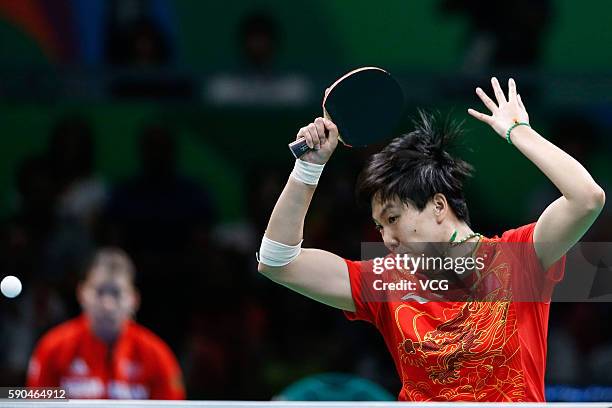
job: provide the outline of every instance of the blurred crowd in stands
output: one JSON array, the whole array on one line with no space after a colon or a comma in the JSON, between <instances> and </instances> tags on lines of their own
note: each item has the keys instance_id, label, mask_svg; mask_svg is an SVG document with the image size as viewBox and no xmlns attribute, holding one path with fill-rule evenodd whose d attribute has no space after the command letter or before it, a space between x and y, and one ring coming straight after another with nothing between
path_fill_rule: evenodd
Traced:
<instances>
[{"instance_id":1,"label":"blurred crowd in stands","mask_svg":"<svg viewBox=\"0 0 612 408\"><path fill-rule=\"evenodd\" d=\"M21 297L3 306L0 327L4 346L0 352L1 384L22 384L31 348L42 333L50 327L80 312L74 294L81 266L96 247L111 244L125 249L134 259L137 269L137 284L144 298L137 320L165 339L176 353L183 368L189 397L212 399L270 398L291 382L309 374L333 371L354 373L388 387L393 393L398 387L393 365L378 334L363 323L348 323L340 312L299 296L257 275L254 254L270 213L289 172L282 166L261 166L249 172L247 212L242 229L220 224L208 189L178 170L177 141L172 130L155 124L144 127L139 137L139 170L133 177L111 186L95 171L93 131L86 117L72 116L61 119L49 134L47 147L42 153L25 158L15 171L15 210L0 226L0 267L3 273L19 276L26 289ZM612 332L605 319L612 311L608 304L567 304L553 304L549 337L549 383L590 384L612 384L608 368L612 362ZM379 240L365 209L354 206L353 183L365 153L349 161L331 162L316 194L305 229L305 246L317 246L354 259L359 257L360 241ZM604 241L610 228L610 215L608 211L588 237ZM557 141L588 166L589 152L572 145L573 137ZM535 199L537 209L555 196L542 187ZM471 216L481 231L501 232L500 225L480 224L478 213Z\"/></svg>"}]
</instances>

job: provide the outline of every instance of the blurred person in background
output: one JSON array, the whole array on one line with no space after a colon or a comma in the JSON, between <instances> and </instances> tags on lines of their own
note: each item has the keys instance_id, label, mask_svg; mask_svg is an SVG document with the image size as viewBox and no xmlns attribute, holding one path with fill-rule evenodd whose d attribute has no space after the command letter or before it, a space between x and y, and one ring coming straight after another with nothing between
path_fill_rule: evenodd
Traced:
<instances>
[{"instance_id":1,"label":"blurred person in background","mask_svg":"<svg viewBox=\"0 0 612 408\"><path fill-rule=\"evenodd\" d=\"M88 230L92 227L104 205L107 198L107 187L102 178L95 173L95 146L93 130L90 121L85 117L77 115L71 115L60 119L52 129L46 153L52 174L57 186L58 199L57 208L58 215L62 218L73 220Z\"/></svg>"},{"instance_id":2,"label":"blurred person in background","mask_svg":"<svg viewBox=\"0 0 612 408\"><path fill-rule=\"evenodd\" d=\"M108 61L112 64L119 66L146 67L147 66L160 66L169 62L170 56L170 51L168 43L164 33L154 20L146 17L140 17L122 25L116 24L111 25L107 47Z\"/></svg>"},{"instance_id":3,"label":"blurred person in background","mask_svg":"<svg viewBox=\"0 0 612 408\"><path fill-rule=\"evenodd\" d=\"M0 226L0 271L20 277L27 290L16 300L17 304L6 313L0 312L0 329L7 353L3 374L22 381L34 342L42 333L75 313L79 309L72 296L78 277L80 267L94 249L91 233L96 221L97 212L102 206L105 199L105 185L94 172L94 159L95 153L93 135L89 120L81 115L63 116L53 125L45 148L41 153L26 157L16 169L15 211L6 224Z\"/></svg>"},{"instance_id":4,"label":"blurred person in background","mask_svg":"<svg viewBox=\"0 0 612 408\"><path fill-rule=\"evenodd\" d=\"M282 41L285 34L279 21L274 15L262 10L257 10L246 14L239 23L236 31L237 49L240 53L240 69L235 73L223 73L212 77L207 86L207 94L211 102L217 105L258 106L300 106L307 102L312 96L312 86L309 80L299 73L280 70L277 61L282 45Z\"/></svg>"},{"instance_id":5,"label":"blurred person in background","mask_svg":"<svg viewBox=\"0 0 612 408\"><path fill-rule=\"evenodd\" d=\"M105 53L107 62L116 67L156 67L165 65L169 63L173 53L174 43L170 35L171 27L167 24L168 20L160 11L167 7L163 1L156 3L146 0L110 0L105 3L106 30Z\"/></svg>"},{"instance_id":6,"label":"blurred person in background","mask_svg":"<svg viewBox=\"0 0 612 408\"><path fill-rule=\"evenodd\" d=\"M110 91L113 96L120 98L184 99L194 97L196 93L194 78L170 68L176 60L176 45L172 25L166 15L159 11L171 6L171 2L158 2L159 9L150 1L108 1L106 37L104 51L106 60L114 69L115 75L110 84Z\"/></svg>"},{"instance_id":7,"label":"blurred person in background","mask_svg":"<svg viewBox=\"0 0 612 408\"><path fill-rule=\"evenodd\" d=\"M134 285L135 272L133 264L126 253L117 248L105 248L96 252L86 269L84 279L77 287L77 296L84 314L52 329L40 339L31 357L27 377L27 387L61 387L66 390L68 398L153 399L184 399L185 395L181 371L173 353L160 338L133 320L140 301L139 294Z\"/></svg>"},{"instance_id":8,"label":"blurred person in background","mask_svg":"<svg viewBox=\"0 0 612 408\"><path fill-rule=\"evenodd\" d=\"M188 262L195 246L206 246L210 228L216 220L216 212L209 192L192 177L180 169L180 145L177 137L171 129L163 125L153 124L144 127L139 140L140 171L133 177L120 184L112 191L104 213L104 220L101 224L101 240L106 245L119 246L129 252L140 271L145 271L139 280L139 288L152 299L162 299L169 293L184 293L184 282L194 282L199 272ZM186 333L174 327L187 327L189 316L184 311L192 308L195 298L180 296L168 304L157 302L146 302L139 313L139 320L158 333L173 347L179 348ZM171 274L180 274L181 279L173 279ZM159 284L164 279L164 285Z\"/></svg>"},{"instance_id":9,"label":"blurred person in background","mask_svg":"<svg viewBox=\"0 0 612 408\"><path fill-rule=\"evenodd\" d=\"M238 41L243 60L247 68L256 72L264 73L272 69L279 52L281 44L281 30L276 20L273 16L262 11L258 11L246 15L240 23L238 30Z\"/></svg>"},{"instance_id":10,"label":"blurred person in background","mask_svg":"<svg viewBox=\"0 0 612 408\"><path fill-rule=\"evenodd\" d=\"M106 185L94 170L95 150L93 132L87 119L77 115L62 117L52 128L45 150L39 155L27 157L20 165L17 171L16 184L17 189L16 210L10 221L6 241L12 259L18 259L17 254L24 254L24 265L14 265L17 273L34 276L55 284L64 285L67 278L72 279L67 290L72 292L79 267L94 249L92 236L99 212L103 207L107 197Z\"/></svg>"},{"instance_id":11,"label":"blurred person in background","mask_svg":"<svg viewBox=\"0 0 612 408\"><path fill-rule=\"evenodd\" d=\"M40 275L45 277L60 292L62 299L73 299L72 293L79 278L81 267L95 250L94 236L97 229L99 217L108 197L108 187L104 180L95 170L96 147L93 128L89 119L83 115L73 114L59 119L52 129L45 153L51 176L55 185L54 226L45 248ZM74 301L69 304L71 313L78 311L78 306Z\"/></svg>"},{"instance_id":12,"label":"blurred person in background","mask_svg":"<svg viewBox=\"0 0 612 408\"><path fill-rule=\"evenodd\" d=\"M503 3L491 2L484 0L444 0L441 4L442 12L461 14L465 15L470 23L468 43L463 58L462 68L469 73L480 72L490 69L500 69L533 67L539 63L544 42L544 36L551 22L552 7L549 0L521 0L513 3L513 7L506 7ZM526 14L523 10L530 10Z\"/></svg>"},{"instance_id":13,"label":"blurred person in background","mask_svg":"<svg viewBox=\"0 0 612 408\"><path fill-rule=\"evenodd\" d=\"M199 185L197 181L182 172L179 166L179 144L173 131L164 125L152 124L144 127L139 137L139 148L140 170L136 176L118 185L111 193L105 212L105 221L108 225L105 238L127 250L135 256L143 252L174 252L182 250L194 237L199 228L208 229L214 219L213 205L208 192Z\"/></svg>"}]
</instances>

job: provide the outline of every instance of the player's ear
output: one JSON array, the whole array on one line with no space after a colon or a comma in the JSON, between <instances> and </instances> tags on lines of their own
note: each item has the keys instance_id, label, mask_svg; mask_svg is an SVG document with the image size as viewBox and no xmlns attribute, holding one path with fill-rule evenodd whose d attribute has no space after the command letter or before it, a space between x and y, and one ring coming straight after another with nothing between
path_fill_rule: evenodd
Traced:
<instances>
[{"instance_id":1,"label":"player's ear","mask_svg":"<svg viewBox=\"0 0 612 408\"><path fill-rule=\"evenodd\" d=\"M139 291L137 290L139 289L134 288L133 291L133 301L132 299L133 304L132 305L133 315L135 315L139 309L141 302L141 296Z\"/></svg>"},{"instance_id":2,"label":"player's ear","mask_svg":"<svg viewBox=\"0 0 612 408\"><path fill-rule=\"evenodd\" d=\"M75 293L78 302L81 306L82 308L85 303L86 291L85 283L83 281L79 281L76 287Z\"/></svg>"},{"instance_id":3,"label":"player's ear","mask_svg":"<svg viewBox=\"0 0 612 408\"><path fill-rule=\"evenodd\" d=\"M432 199L433 209L434 215L438 224L442 222L446 218L448 214L448 204L445 197L442 193L436 193Z\"/></svg>"}]
</instances>

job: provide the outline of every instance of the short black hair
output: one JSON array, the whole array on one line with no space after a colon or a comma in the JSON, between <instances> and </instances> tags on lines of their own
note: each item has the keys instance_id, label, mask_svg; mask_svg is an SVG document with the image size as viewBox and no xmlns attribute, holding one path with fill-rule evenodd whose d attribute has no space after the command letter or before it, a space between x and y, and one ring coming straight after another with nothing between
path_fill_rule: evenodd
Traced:
<instances>
[{"instance_id":1,"label":"short black hair","mask_svg":"<svg viewBox=\"0 0 612 408\"><path fill-rule=\"evenodd\" d=\"M120 248L116 247L103 247L94 252L85 263L82 269L81 278L82 281L86 281L94 270L101 268L110 273L115 274L124 274L132 284L135 284L136 273L134 265L128 254Z\"/></svg>"},{"instance_id":2,"label":"short black hair","mask_svg":"<svg viewBox=\"0 0 612 408\"><path fill-rule=\"evenodd\" d=\"M357 198L360 203L370 206L373 198L385 202L396 198L407 204L413 204L420 212L437 192L443 194L456 216L469 224L469 214L463 191L463 182L473 174L473 167L465 161L452 156L447 151L453 141L463 133L462 124L448 119L440 126L440 117L419 109L418 117L414 122L415 127L413 131L393 139L385 148L372 156L358 177L356 189Z\"/></svg>"}]
</instances>

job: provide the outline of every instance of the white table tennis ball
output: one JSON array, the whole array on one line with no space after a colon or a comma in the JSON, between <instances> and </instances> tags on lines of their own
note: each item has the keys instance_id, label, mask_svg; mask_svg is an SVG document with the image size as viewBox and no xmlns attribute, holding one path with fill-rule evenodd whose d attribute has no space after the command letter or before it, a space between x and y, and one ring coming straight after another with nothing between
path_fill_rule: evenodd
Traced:
<instances>
[{"instance_id":1,"label":"white table tennis ball","mask_svg":"<svg viewBox=\"0 0 612 408\"><path fill-rule=\"evenodd\" d=\"M9 298L13 298L19 295L22 289L22 285L20 280L16 277L10 275L3 278L0 284L0 290L3 295Z\"/></svg>"}]
</instances>

